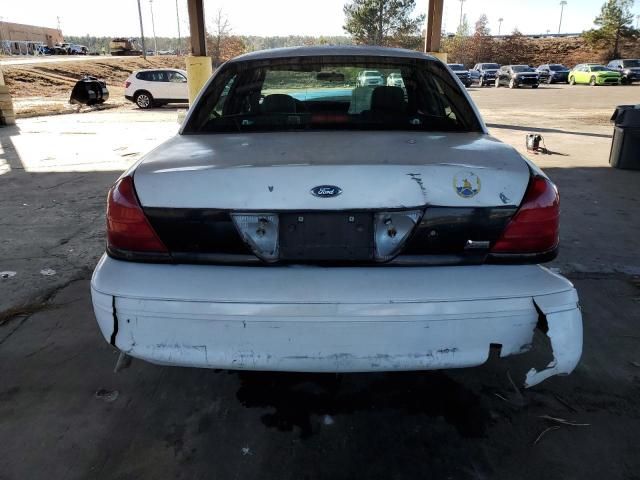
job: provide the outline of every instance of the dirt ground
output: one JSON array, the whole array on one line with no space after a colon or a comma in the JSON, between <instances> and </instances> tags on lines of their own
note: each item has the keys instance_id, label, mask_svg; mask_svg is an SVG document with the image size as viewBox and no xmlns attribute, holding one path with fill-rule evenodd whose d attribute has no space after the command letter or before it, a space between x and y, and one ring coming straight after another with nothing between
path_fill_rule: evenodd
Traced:
<instances>
[{"instance_id":1,"label":"dirt ground","mask_svg":"<svg viewBox=\"0 0 640 480\"><path fill-rule=\"evenodd\" d=\"M562 201L561 254L551 265L570 278L578 288L584 315L584 355L577 369L568 377L554 377L525 392L512 386L532 364L542 364L547 359L544 338L537 338L534 352L506 359L493 358L478 368L401 374L329 375L242 373L162 367L134 360L130 368L114 375L116 354L100 335L91 308L88 283L92 268L104 249L104 205L107 188L127 166L177 130L178 108L141 111L129 106L115 110L19 120L17 127L0 129L0 272L16 272L0 281L0 479L37 478L101 479L186 478L256 479L427 478L474 479L640 479L640 333L640 224L637 220L640 171L621 171L607 166L612 129L607 120L616 104L640 103L640 86L591 88L560 85L521 90L472 88L471 93L493 134L524 152L525 133L540 132L551 154L530 156L559 185Z\"/></svg>"},{"instance_id":2,"label":"dirt ground","mask_svg":"<svg viewBox=\"0 0 640 480\"><path fill-rule=\"evenodd\" d=\"M2 69L5 77L5 81L14 100L15 111L18 118L55 113L67 113L75 108L68 103L71 91L76 82L86 73L106 81L110 96L108 103L111 107L125 104L123 82L133 71L145 68L167 67L174 68L185 68L184 57L170 56L149 56L146 60L141 57L98 57L72 61L60 61L56 56L47 62L46 58L36 63L3 65Z\"/></svg>"}]
</instances>

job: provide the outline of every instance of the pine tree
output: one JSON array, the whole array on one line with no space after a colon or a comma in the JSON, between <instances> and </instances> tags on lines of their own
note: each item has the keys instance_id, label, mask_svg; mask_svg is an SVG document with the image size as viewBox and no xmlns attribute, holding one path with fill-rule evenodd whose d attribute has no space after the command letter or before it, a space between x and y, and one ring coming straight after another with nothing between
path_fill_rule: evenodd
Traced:
<instances>
[{"instance_id":1,"label":"pine tree","mask_svg":"<svg viewBox=\"0 0 640 480\"><path fill-rule=\"evenodd\" d=\"M424 22L425 15L412 16L415 6L415 0L350 0L343 8L346 19L343 29L352 36L356 43L361 44L391 46L410 46L420 34L420 27Z\"/></svg>"},{"instance_id":2,"label":"pine tree","mask_svg":"<svg viewBox=\"0 0 640 480\"><path fill-rule=\"evenodd\" d=\"M633 28L634 15L631 10L635 0L607 0L601 8L600 14L595 18L594 24L600 28L590 30L584 33L584 37L590 45L612 48L611 52L611 56L615 58L620 56L619 48L621 39L637 37L638 31Z\"/></svg>"}]
</instances>

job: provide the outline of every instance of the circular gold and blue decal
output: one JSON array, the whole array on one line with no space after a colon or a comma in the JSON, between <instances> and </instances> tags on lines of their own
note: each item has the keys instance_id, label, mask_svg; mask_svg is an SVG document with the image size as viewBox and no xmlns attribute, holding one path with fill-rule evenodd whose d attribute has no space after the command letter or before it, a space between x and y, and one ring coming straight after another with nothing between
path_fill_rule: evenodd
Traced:
<instances>
[{"instance_id":1,"label":"circular gold and blue decal","mask_svg":"<svg viewBox=\"0 0 640 480\"><path fill-rule=\"evenodd\" d=\"M461 171L456 173L453 179L453 185L455 190L458 195L464 198L472 198L480 192L481 188L481 182L479 177L474 173L470 171Z\"/></svg>"}]
</instances>

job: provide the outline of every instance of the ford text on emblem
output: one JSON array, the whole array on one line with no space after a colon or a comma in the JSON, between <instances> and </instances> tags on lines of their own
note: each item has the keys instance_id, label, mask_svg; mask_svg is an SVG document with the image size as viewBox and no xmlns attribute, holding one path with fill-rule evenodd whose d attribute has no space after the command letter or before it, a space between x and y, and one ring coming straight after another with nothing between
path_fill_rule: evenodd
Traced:
<instances>
[{"instance_id":1,"label":"ford text on emblem","mask_svg":"<svg viewBox=\"0 0 640 480\"><path fill-rule=\"evenodd\" d=\"M328 197L336 197L342 193L342 189L336 186L330 185L321 185L315 187L311 189L311 192L314 196L323 198Z\"/></svg>"}]
</instances>

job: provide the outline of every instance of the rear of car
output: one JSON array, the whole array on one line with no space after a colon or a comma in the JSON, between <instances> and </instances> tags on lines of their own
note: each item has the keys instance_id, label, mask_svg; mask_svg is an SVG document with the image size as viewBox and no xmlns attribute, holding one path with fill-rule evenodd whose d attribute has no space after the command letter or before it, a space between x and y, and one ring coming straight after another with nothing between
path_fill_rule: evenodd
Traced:
<instances>
[{"instance_id":1,"label":"rear of car","mask_svg":"<svg viewBox=\"0 0 640 480\"><path fill-rule=\"evenodd\" d=\"M434 369L480 365L495 347L503 357L529 350L536 327L550 337L554 359L544 370L530 370L524 383L531 386L554 374L570 374L580 358L582 326L576 291L569 281L537 264L554 258L558 249L559 199L556 188L546 176L512 149L489 136L470 98L443 63L417 52L381 48L315 47L250 53L228 62L215 73L188 114L180 134L159 147L119 179L109 192L107 215L107 250L93 274L92 297L99 325L106 340L125 353L159 364L218 368L312 372L354 372ZM373 69L387 78L400 74L404 86L361 86L359 71Z\"/></svg>"}]
</instances>

